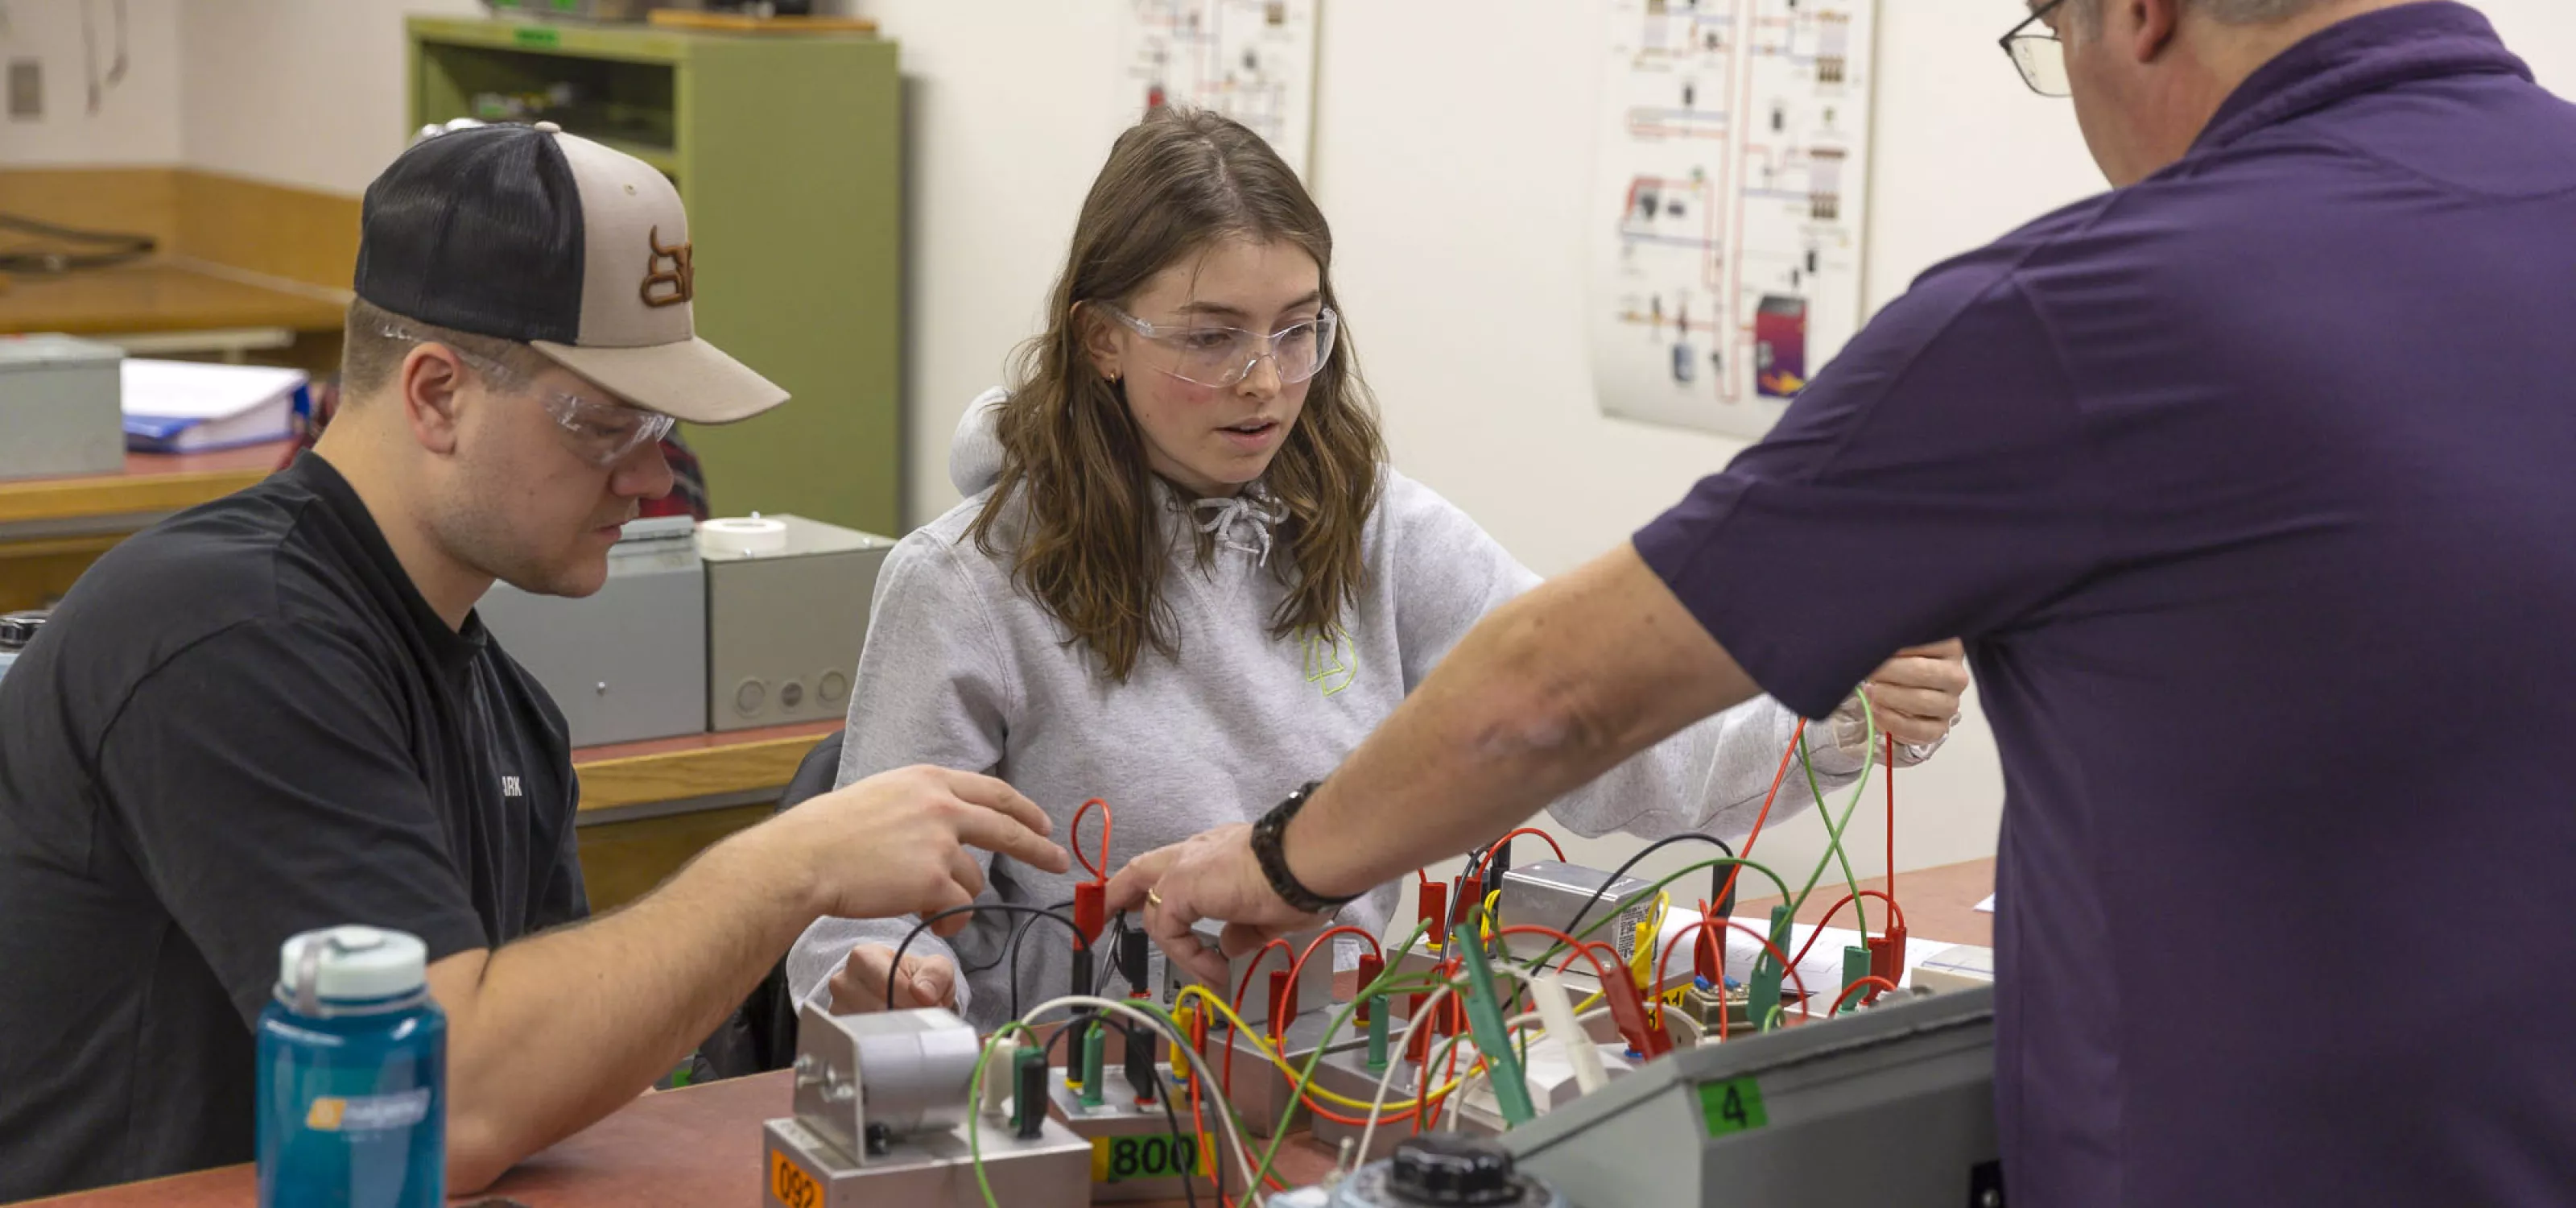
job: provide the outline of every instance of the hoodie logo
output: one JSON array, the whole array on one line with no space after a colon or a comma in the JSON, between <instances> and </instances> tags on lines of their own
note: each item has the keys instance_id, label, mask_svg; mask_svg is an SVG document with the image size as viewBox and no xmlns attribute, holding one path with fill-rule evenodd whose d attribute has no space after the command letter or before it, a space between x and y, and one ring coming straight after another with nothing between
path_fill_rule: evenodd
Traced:
<instances>
[{"instance_id":1,"label":"hoodie logo","mask_svg":"<svg viewBox=\"0 0 2576 1208\"><path fill-rule=\"evenodd\" d=\"M1336 633L1328 638L1310 634L1305 642L1304 669L1307 682L1316 685L1327 699L1351 686L1357 675L1356 650L1346 634Z\"/></svg>"},{"instance_id":2,"label":"hoodie logo","mask_svg":"<svg viewBox=\"0 0 2576 1208\"><path fill-rule=\"evenodd\" d=\"M518 776L502 776L501 781L502 793L505 798L517 798L523 796L521 781Z\"/></svg>"}]
</instances>

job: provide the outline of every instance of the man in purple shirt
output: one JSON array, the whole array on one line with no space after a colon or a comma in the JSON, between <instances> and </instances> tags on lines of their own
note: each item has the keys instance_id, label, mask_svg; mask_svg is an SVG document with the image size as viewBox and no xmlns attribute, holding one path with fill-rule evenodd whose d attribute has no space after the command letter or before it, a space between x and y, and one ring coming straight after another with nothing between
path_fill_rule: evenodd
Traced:
<instances>
[{"instance_id":1,"label":"man in purple shirt","mask_svg":"<svg viewBox=\"0 0 2576 1208\"><path fill-rule=\"evenodd\" d=\"M2009 46L2034 88L2070 85L2087 141L2116 188L1930 272L1875 320L1796 402L1776 432L1616 552L1497 613L1302 807L1138 860L1114 888L1177 954L1204 962L1186 927L1199 916L1234 920L1226 948L1493 833L1680 724L1761 691L1822 717L1891 649L1964 634L2005 759L1996 1105L2015 1205L2576 1203L2576 992L2576 819L2563 745L2575 730L2576 526L2576 109L2541 90L2474 9L2435 0L2058 0Z\"/></svg>"}]
</instances>

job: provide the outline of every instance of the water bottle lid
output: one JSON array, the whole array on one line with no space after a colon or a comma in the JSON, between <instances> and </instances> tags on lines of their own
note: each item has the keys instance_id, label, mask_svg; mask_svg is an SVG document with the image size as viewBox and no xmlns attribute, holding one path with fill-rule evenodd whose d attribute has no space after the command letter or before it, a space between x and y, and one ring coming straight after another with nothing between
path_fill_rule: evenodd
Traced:
<instances>
[{"instance_id":1,"label":"water bottle lid","mask_svg":"<svg viewBox=\"0 0 2576 1208\"><path fill-rule=\"evenodd\" d=\"M43 611L30 611L0 615L0 651L20 650L30 643L48 619L48 613Z\"/></svg>"},{"instance_id":2,"label":"water bottle lid","mask_svg":"<svg viewBox=\"0 0 2576 1208\"><path fill-rule=\"evenodd\" d=\"M419 938L403 932L360 925L346 925L300 933L282 944L278 999L306 1013L320 1002L344 1002L387 999L419 992L425 985L425 946Z\"/></svg>"}]
</instances>

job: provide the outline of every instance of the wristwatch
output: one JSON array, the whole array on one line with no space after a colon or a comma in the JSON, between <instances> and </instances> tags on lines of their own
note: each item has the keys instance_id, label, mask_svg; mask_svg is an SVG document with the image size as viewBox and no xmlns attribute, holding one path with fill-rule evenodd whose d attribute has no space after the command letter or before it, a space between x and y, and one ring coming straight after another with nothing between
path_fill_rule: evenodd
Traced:
<instances>
[{"instance_id":1,"label":"wristwatch","mask_svg":"<svg viewBox=\"0 0 2576 1208\"><path fill-rule=\"evenodd\" d=\"M1252 827L1249 840L1251 849L1272 891L1294 909L1307 913L1320 914L1336 910L1357 898L1358 894L1336 898L1318 894L1299 881L1289 869L1283 848L1284 833L1288 824L1310 798L1321 782L1308 782L1262 816Z\"/></svg>"}]
</instances>

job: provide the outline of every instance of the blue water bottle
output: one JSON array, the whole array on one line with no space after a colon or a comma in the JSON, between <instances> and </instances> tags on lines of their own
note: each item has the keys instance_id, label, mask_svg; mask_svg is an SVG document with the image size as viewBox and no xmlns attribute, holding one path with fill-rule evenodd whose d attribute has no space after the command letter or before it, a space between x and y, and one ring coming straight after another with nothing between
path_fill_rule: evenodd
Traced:
<instances>
[{"instance_id":1,"label":"blue water bottle","mask_svg":"<svg viewBox=\"0 0 2576 1208\"><path fill-rule=\"evenodd\" d=\"M425 945L411 934L362 926L343 926L298 934L283 944L279 982L259 1021L256 1141L259 1208L441 1208L445 1184L445 1018L425 990Z\"/></svg>"}]
</instances>

